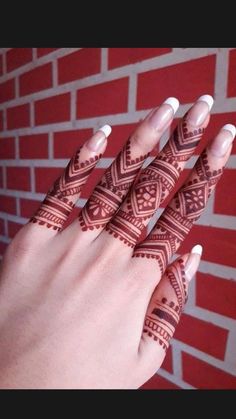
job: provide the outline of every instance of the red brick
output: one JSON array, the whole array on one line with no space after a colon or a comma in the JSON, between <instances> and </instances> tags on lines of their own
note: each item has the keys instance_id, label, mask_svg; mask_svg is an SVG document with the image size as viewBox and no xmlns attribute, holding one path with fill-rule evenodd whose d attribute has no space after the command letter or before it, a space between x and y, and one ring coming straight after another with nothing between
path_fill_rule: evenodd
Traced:
<instances>
[{"instance_id":1,"label":"red brick","mask_svg":"<svg viewBox=\"0 0 236 419\"><path fill-rule=\"evenodd\" d=\"M0 167L0 188L4 187L3 186L3 169L4 168Z\"/></svg>"},{"instance_id":2,"label":"red brick","mask_svg":"<svg viewBox=\"0 0 236 419\"><path fill-rule=\"evenodd\" d=\"M63 168L56 168L52 167L44 168L38 167L36 168L35 169L35 176L36 192L46 193L53 184L56 179L62 174L63 170Z\"/></svg>"},{"instance_id":3,"label":"red brick","mask_svg":"<svg viewBox=\"0 0 236 419\"><path fill-rule=\"evenodd\" d=\"M71 158L75 151L88 139L93 135L93 130L91 129L83 129L79 130L74 130L58 132L54 133L54 157L57 158Z\"/></svg>"},{"instance_id":4,"label":"red brick","mask_svg":"<svg viewBox=\"0 0 236 419\"><path fill-rule=\"evenodd\" d=\"M168 53L173 50L170 48L109 48L108 63L109 69L138 62L150 58Z\"/></svg>"},{"instance_id":5,"label":"red brick","mask_svg":"<svg viewBox=\"0 0 236 419\"><path fill-rule=\"evenodd\" d=\"M12 214L16 214L16 199L17 198L8 196L2 195L0 195L0 211Z\"/></svg>"},{"instance_id":6,"label":"red brick","mask_svg":"<svg viewBox=\"0 0 236 419\"><path fill-rule=\"evenodd\" d=\"M39 91L52 87L52 66L51 62L46 64L38 67L25 73L19 77L20 92L20 96L22 96Z\"/></svg>"},{"instance_id":7,"label":"red brick","mask_svg":"<svg viewBox=\"0 0 236 419\"><path fill-rule=\"evenodd\" d=\"M100 72L101 62L101 48L84 48L65 56L58 59L58 76L59 84L61 84L86 77Z\"/></svg>"},{"instance_id":8,"label":"red brick","mask_svg":"<svg viewBox=\"0 0 236 419\"><path fill-rule=\"evenodd\" d=\"M236 282L232 280L227 279L223 279L209 274L204 274L198 271L197 275L196 288L196 304L201 307L214 312L236 319Z\"/></svg>"},{"instance_id":9,"label":"red brick","mask_svg":"<svg viewBox=\"0 0 236 419\"><path fill-rule=\"evenodd\" d=\"M8 245L6 243L2 242L0 242L0 255L2 255L3 256Z\"/></svg>"},{"instance_id":10,"label":"red brick","mask_svg":"<svg viewBox=\"0 0 236 419\"><path fill-rule=\"evenodd\" d=\"M0 131L3 131L3 111L0 111Z\"/></svg>"},{"instance_id":11,"label":"red brick","mask_svg":"<svg viewBox=\"0 0 236 419\"><path fill-rule=\"evenodd\" d=\"M0 138L0 158L3 159L10 159L15 158L15 142L14 137L9 137L5 138Z\"/></svg>"},{"instance_id":12,"label":"red brick","mask_svg":"<svg viewBox=\"0 0 236 419\"><path fill-rule=\"evenodd\" d=\"M40 57L48 54L60 48L37 48L37 57Z\"/></svg>"},{"instance_id":13,"label":"red brick","mask_svg":"<svg viewBox=\"0 0 236 419\"><path fill-rule=\"evenodd\" d=\"M2 219L0 219L0 235L5 235L5 233L4 220Z\"/></svg>"},{"instance_id":14,"label":"red brick","mask_svg":"<svg viewBox=\"0 0 236 419\"><path fill-rule=\"evenodd\" d=\"M48 156L48 134L36 134L32 135L28 135L19 137L20 158L24 159L47 158Z\"/></svg>"},{"instance_id":15,"label":"red brick","mask_svg":"<svg viewBox=\"0 0 236 419\"><path fill-rule=\"evenodd\" d=\"M173 357L172 352L173 354L172 346L169 346L168 350L167 350L165 358L163 364L161 365L161 369L162 368L167 371L171 373L173 373L173 368L172 355Z\"/></svg>"},{"instance_id":16,"label":"red brick","mask_svg":"<svg viewBox=\"0 0 236 419\"><path fill-rule=\"evenodd\" d=\"M183 63L173 65L159 69L145 72L138 75L137 105L137 109L144 109L154 107L163 102L168 96L177 96L181 103L187 103L195 101L202 93L214 94L215 68L216 57L213 55Z\"/></svg>"},{"instance_id":17,"label":"red brick","mask_svg":"<svg viewBox=\"0 0 236 419\"><path fill-rule=\"evenodd\" d=\"M88 179L85 186L83 187L82 191L81 198L89 198L94 188L101 178L105 170L106 169L101 168L97 168L93 170Z\"/></svg>"},{"instance_id":18,"label":"red brick","mask_svg":"<svg viewBox=\"0 0 236 419\"><path fill-rule=\"evenodd\" d=\"M10 79L0 84L0 103L2 103L10 100L14 98L15 96L15 81L14 79Z\"/></svg>"},{"instance_id":19,"label":"red brick","mask_svg":"<svg viewBox=\"0 0 236 419\"><path fill-rule=\"evenodd\" d=\"M13 48L6 52L7 68L8 72L13 70L24 65L29 62L32 61L32 49L30 48Z\"/></svg>"},{"instance_id":20,"label":"red brick","mask_svg":"<svg viewBox=\"0 0 236 419\"><path fill-rule=\"evenodd\" d=\"M203 252L202 259L214 263L236 267L235 249L236 235L236 231L228 229L221 228L208 226L194 225L190 233L187 237L178 251L182 254L189 251L196 243L203 245Z\"/></svg>"},{"instance_id":21,"label":"red brick","mask_svg":"<svg viewBox=\"0 0 236 419\"><path fill-rule=\"evenodd\" d=\"M99 84L81 89L77 91L77 118L86 118L93 117L101 115L106 115L120 113L127 111L128 101L128 78L123 78L116 80Z\"/></svg>"},{"instance_id":22,"label":"red brick","mask_svg":"<svg viewBox=\"0 0 236 419\"><path fill-rule=\"evenodd\" d=\"M38 125L52 123L67 121L70 119L70 93L66 93L36 101L35 104L35 116L36 124Z\"/></svg>"},{"instance_id":23,"label":"red brick","mask_svg":"<svg viewBox=\"0 0 236 419\"><path fill-rule=\"evenodd\" d=\"M8 236L11 238L13 238L22 227L22 224L17 223L10 221L8 221Z\"/></svg>"},{"instance_id":24,"label":"red brick","mask_svg":"<svg viewBox=\"0 0 236 419\"><path fill-rule=\"evenodd\" d=\"M2 76L3 72L3 57L4 56L0 55L0 76Z\"/></svg>"},{"instance_id":25,"label":"red brick","mask_svg":"<svg viewBox=\"0 0 236 419\"><path fill-rule=\"evenodd\" d=\"M207 363L192 356L184 352L182 353L183 371L183 379L187 382L193 386L198 389L236 389L236 377L208 364Z\"/></svg>"},{"instance_id":26,"label":"red brick","mask_svg":"<svg viewBox=\"0 0 236 419\"><path fill-rule=\"evenodd\" d=\"M236 49L234 49L229 52L229 62L228 77L227 97L232 97L236 96L236 87L235 83L236 73Z\"/></svg>"},{"instance_id":27,"label":"red brick","mask_svg":"<svg viewBox=\"0 0 236 419\"><path fill-rule=\"evenodd\" d=\"M7 188L17 190L24 190L29 191L30 189L30 169L27 167L7 167Z\"/></svg>"},{"instance_id":28,"label":"red brick","mask_svg":"<svg viewBox=\"0 0 236 419\"><path fill-rule=\"evenodd\" d=\"M27 199L20 199L20 215L23 217L27 218L31 218L33 215L38 209L40 205L40 201L33 200Z\"/></svg>"},{"instance_id":29,"label":"red brick","mask_svg":"<svg viewBox=\"0 0 236 419\"><path fill-rule=\"evenodd\" d=\"M223 360L224 358L226 346L227 341L228 331L220 327L206 321L201 320L189 315L184 314L181 316L181 320L176 330L175 334L175 338L182 341L187 344L196 348L215 357Z\"/></svg>"},{"instance_id":30,"label":"red brick","mask_svg":"<svg viewBox=\"0 0 236 419\"><path fill-rule=\"evenodd\" d=\"M26 127L30 125L30 111L29 104L23 104L25 105L20 105L12 107L7 109L7 128L10 129L14 129L24 127Z\"/></svg>"},{"instance_id":31,"label":"red brick","mask_svg":"<svg viewBox=\"0 0 236 419\"><path fill-rule=\"evenodd\" d=\"M178 386L166 379L156 374L153 377L145 383L140 389L144 390L167 389L172 389L176 390L177 389L181 389Z\"/></svg>"},{"instance_id":32,"label":"red brick","mask_svg":"<svg viewBox=\"0 0 236 419\"><path fill-rule=\"evenodd\" d=\"M236 213L236 190L231 186L236 184L236 170L225 169L224 173L217 186L215 194L214 208L214 212L220 214L232 215L233 217Z\"/></svg>"},{"instance_id":33,"label":"red brick","mask_svg":"<svg viewBox=\"0 0 236 419\"><path fill-rule=\"evenodd\" d=\"M35 200L25 199L21 198L23 199L20 199L20 214L22 217L29 218L34 214L40 205L40 202Z\"/></svg>"},{"instance_id":34,"label":"red brick","mask_svg":"<svg viewBox=\"0 0 236 419\"><path fill-rule=\"evenodd\" d=\"M111 135L108 139L108 142L107 147L104 154L104 157L116 157L132 133L135 129L138 124L139 123L135 123L131 124L127 124L123 125L112 126L112 131Z\"/></svg>"}]
</instances>

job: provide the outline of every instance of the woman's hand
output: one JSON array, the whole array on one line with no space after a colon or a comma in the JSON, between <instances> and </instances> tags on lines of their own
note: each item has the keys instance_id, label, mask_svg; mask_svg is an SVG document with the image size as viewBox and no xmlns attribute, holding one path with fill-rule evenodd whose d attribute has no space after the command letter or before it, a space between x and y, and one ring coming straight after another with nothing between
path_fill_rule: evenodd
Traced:
<instances>
[{"instance_id":1,"label":"woman's hand","mask_svg":"<svg viewBox=\"0 0 236 419\"><path fill-rule=\"evenodd\" d=\"M93 135L74 156L62 176L56 181L39 209L27 225L23 227L8 247L1 266L0 291L0 388L138 388L154 374L161 365L187 298L188 283L198 268L201 250L200 245L168 266L170 260L204 209L208 198L220 177L231 151L235 128L231 125L224 126L199 158L188 179L175 195L147 237L140 241L140 236L155 212L174 187L186 163L194 152L209 121L209 114L213 101L210 96L202 96L194 105L181 121L162 151L144 170L140 172L143 162L172 121L175 112L178 107L178 100L171 98L150 113L131 136L124 148L103 176L76 221L63 230L64 224L81 193L81 189L106 147L110 127L106 126Z\"/></svg>"}]
</instances>

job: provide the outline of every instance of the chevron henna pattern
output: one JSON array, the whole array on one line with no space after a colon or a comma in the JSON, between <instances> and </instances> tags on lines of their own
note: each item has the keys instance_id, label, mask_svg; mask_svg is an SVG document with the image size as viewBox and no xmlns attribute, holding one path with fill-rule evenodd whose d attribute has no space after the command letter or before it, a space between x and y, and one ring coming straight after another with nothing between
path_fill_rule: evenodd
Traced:
<instances>
[{"instance_id":1,"label":"chevron henna pattern","mask_svg":"<svg viewBox=\"0 0 236 419\"><path fill-rule=\"evenodd\" d=\"M208 199L216 184L221 176L223 169L215 170L210 170L208 162L207 151L204 151L198 160L188 180L175 195L169 206L165 210L152 231L144 241L137 246L132 257L142 257L155 259L158 263L159 269L163 273L171 257L177 250L181 243L185 238L192 227L193 223L199 218L205 207Z\"/></svg>"},{"instance_id":2,"label":"chevron henna pattern","mask_svg":"<svg viewBox=\"0 0 236 419\"><path fill-rule=\"evenodd\" d=\"M96 187L87 203L79 215L79 222L83 231L103 228L112 217L120 206L123 199L137 175L144 161L149 154L143 155L136 158L132 158L132 154L130 138L127 143L112 164L104 174L100 182Z\"/></svg>"},{"instance_id":3,"label":"chevron henna pattern","mask_svg":"<svg viewBox=\"0 0 236 419\"><path fill-rule=\"evenodd\" d=\"M36 213L30 220L30 222L45 226L54 230L60 231L68 217L80 195L82 186L84 185L97 162L102 155L98 155L83 162L80 162L80 155L81 147L76 153L69 163L61 177L56 180L53 186L49 191L44 201Z\"/></svg>"},{"instance_id":4,"label":"chevron henna pattern","mask_svg":"<svg viewBox=\"0 0 236 419\"><path fill-rule=\"evenodd\" d=\"M106 231L122 241L127 245L131 247L135 246L143 230L156 210L168 195L175 185L179 177L185 163L193 153L204 131L203 129L197 129L190 132L184 118L173 133L169 141L158 156L141 174L138 180L130 192L127 198L116 215L106 227Z\"/></svg>"},{"instance_id":5,"label":"chevron henna pattern","mask_svg":"<svg viewBox=\"0 0 236 419\"><path fill-rule=\"evenodd\" d=\"M186 282L184 268L184 264L182 259L180 259L166 271L164 281L167 279L176 296L176 302L170 301L166 298L158 299L154 300L154 306L152 309L151 314L147 315L145 319L143 332L146 336L150 337L160 345L166 351L169 345L170 340L172 337L178 324L183 307L187 300Z\"/></svg>"}]
</instances>

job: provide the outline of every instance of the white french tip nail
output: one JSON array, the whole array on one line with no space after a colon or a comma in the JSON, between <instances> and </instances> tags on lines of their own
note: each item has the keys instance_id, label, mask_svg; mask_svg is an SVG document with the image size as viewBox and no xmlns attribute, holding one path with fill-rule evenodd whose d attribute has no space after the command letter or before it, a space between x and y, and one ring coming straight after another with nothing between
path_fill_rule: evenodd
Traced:
<instances>
[{"instance_id":1,"label":"white french tip nail","mask_svg":"<svg viewBox=\"0 0 236 419\"><path fill-rule=\"evenodd\" d=\"M230 131L233 137L234 138L236 134L236 127L234 125L230 124L227 124L225 125L221 128L229 131Z\"/></svg>"},{"instance_id":2,"label":"white french tip nail","mask_svg":"<svg viewBox=\"0 0 236 419\"><path fill-rule=\"evenodd\" d=\"M103 132L105 134L106 138L111 134L112 129L110 125L105 125L102 127L98 129Z\"/></svg>"},{"instance_id":3,"label":"white french tip nail","mask_svg":"<svg viewBox=\"0 0 236 419\"><path fill-rule=\"evenodd\" d=\"M171 97L167 98L164 102L164 104L168 104L169 105L173 108L174 114L175 114L179 107L179 102L177 98L173 97Z\"/></svg>"},{"instance_id":4,"label":"white french tip nail","mask_svg":"<svg viewBox=\"0 0 236 419\"><path fill-rule=\"evenodd\" d=\"M199 97L197 101L197 102L199 101L203 101L207 103L209 107L209 109L210 111L213 105L214 101L214 100L212 96L208 95L203 95Z\"/></svg>"},{"instance_id":5,"label":"white french tip nail","mask_svg":"<svg viewBox=\"0 0 236 419\"><path fill-rule=\"evenodd\" d=\"M196 245L192 248L191 253L198 254L200 256L201 256L203 251L203 247L200 245Z\"/></svg>"}]
</instances>

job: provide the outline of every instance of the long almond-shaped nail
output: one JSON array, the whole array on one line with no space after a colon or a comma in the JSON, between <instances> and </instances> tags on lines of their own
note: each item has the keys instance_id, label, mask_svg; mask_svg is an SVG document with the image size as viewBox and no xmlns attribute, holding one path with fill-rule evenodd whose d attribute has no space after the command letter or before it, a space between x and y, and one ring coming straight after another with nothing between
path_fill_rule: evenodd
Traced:
<instances>
[{"instance_id":1,"label":"long almond-shaped nail","mask_svg":"<svg viewBox=\"0 0 236 419\"><path fill-rule=\"evenodd\" d=\"M188 113L186 117L186 119L190 125L194 127L198 127L202 125L206 119L213 105L214 101L214 99L209 95L204 95L198 98L198 99Z\"/></svg>"},{"instance_id":2,"label":"long almond-shaped nail","mask_svg":"<svg viewBox=\"0 0 236 419\"><path fill-rule=\"evenodd\" d=\"M209 147L213 155L220 158L220 157L224 157L232 143L235 137L236 133L236 129L234 125L230 124L225 124L222 128Z\"/></svg>"},{"instance_id":3,"label":"long almond-shaped nail","mask_svg":"<svg viewBox=\"0 0 236 419\"><path fill-rule=\"evenodd\" d=\"M190 254L185 266L185 275L187 280L190 282L197 270L199 265L203 249L201 245L197 245L193 247Z\"/></svg>"},{"instance_id":4,"label":"long almond-shaped nail","mask_svg":"<svg viewBox=\"0 0 236 419\"><path fill-rule=\"evenodd\" d=\"M172 121L173 117L177 110L179 106L179 100L173 97L169 97L171 98L166 99L161 106L157 109L151 112L151 113L148 117L148 121L153 128L159 131L163 131L166 126Z\"/></svg>"},{"instance_id":5,"label":"long almond-shaped nail","mask_svg":"<svg viewBox=\"0 0 236 419\"><path fill-rule=\"evenodd\" d=\"M102 147L104 144L106 140L106 139L110 134L112 130L110 126L108 125L104 125L103 127L99 128L99 130L87 141L86 146L92 151L96 152L102 149Z\"/></svg>"}]
</instances>

